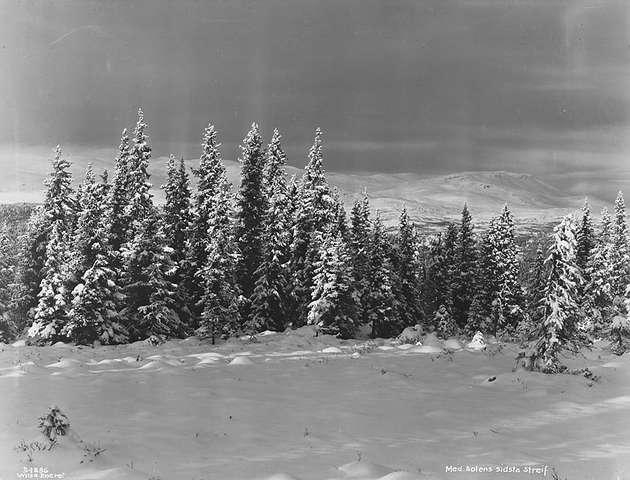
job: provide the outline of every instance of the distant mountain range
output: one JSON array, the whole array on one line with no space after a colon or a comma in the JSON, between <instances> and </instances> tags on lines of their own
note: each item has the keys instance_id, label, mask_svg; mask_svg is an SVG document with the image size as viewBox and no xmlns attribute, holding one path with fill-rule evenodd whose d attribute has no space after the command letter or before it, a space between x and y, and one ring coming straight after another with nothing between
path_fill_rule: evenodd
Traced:
<instances>
[{"instance_id":1,"label":"distant mountain range","mask_svg":"<svg viewBox=\"0 0 630 480\"><path fill-rule=\"evenodd\" d=\"M428 225L438 225L448 221L458 219L463 205L467 203L476 223L482 225L499 213L505 202L509 205L521 225L543 224L556 221L561 215L580 209L585 198L568 194L534 176L503 171L483 171L440 175L422 175L411 173L361 173L328 172L327 177L332 185L338 187L347 208L367 189L373 209L378 209L387 223L393 223L405 204L413 219ZM0 203L38 203L42 197L42 183L49 167L42 171L43 164L22 166L17 182L14 164L12 176L0 176ZM156 200L160 203L164 197L158 188L164 181L164 169L156 166L165 164L165 158L153 159L152 183L155 187ZM229 178L234 185L238 185L240 174L240 164L235 161L225 160ZM589 198L594 214L598 213L603 205L599 199ZM294 167L287 167L288 175L301 176L302 170ZM78 179L85 165L75 165L73 170ZM95 165L96 169L104 168L103 164ZM195 165L197 161L192 159L188 164Z\"/></svg>"}]
</instances>

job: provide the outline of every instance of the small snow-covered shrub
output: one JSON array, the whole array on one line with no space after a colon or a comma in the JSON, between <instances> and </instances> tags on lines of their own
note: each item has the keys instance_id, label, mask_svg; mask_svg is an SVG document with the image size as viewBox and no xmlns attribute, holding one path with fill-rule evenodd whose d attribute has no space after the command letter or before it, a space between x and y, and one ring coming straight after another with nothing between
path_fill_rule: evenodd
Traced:
<instances>
[{"instance_id":1,"label":"small snow-covered shrub","mask_svg":"<svg viewBox=\"0 0 630 480\"><path fill-rule=\"evenodd\" d=\"M80 463L90 463L94 461L96 457L103 453L106 449L97 444L92 443L82 442L83 458Z\"/></svg>"},{"instance_id":2,"label":"small snow-covered shrub","mask_svg":"<svg viewBox=\"0 0 630 480\"><path fill-rule=\"evenodd\" d=\"M23 453L26 457L26 461L29 463L33 462L33 457L35 453L45 451L49 451L53 449L58 443L54 440L47 443L42 443L38 441L28 442L24 440L20 440L13 449L19 453Z\"/></svg>"},{"instance_id":3,"label":"small snow-covered shrub","mask_svg":"<svg viewBox=\"0 0 630 480\"><path fill-rule=\"evenodd\" d=\"M422 340L423 332L424 334L422 327L419 325L411 327L406 327L400 335L396 338L396 342L400 344L415 344Z\"/></svg>"},{"instance_id":4,"label":"small snow-covered shrub","mask_svg":"<svg viewBox=\"0 0 630 480\"><path fill-rule=\"evenodd\" d=\"M69 421L65 414L63 414L57 406L52 406L47 414L39 418L39 429L48 440L52 442L55 441L58 436L64 436L68 433L70 426Z\"/></svg>"},{"instance_id":5,"label":"small snow-covered shrub","mask_svg":"<svg viewBox=\"0 0 630 480\"><path fill-rule=\"evenodd\" d=\"M158 335L154 334L149 337L145 340L145 342L153 346L158 346L164 343L165 343L166 339L164 335Z\"/></svg>"}]
</instances>

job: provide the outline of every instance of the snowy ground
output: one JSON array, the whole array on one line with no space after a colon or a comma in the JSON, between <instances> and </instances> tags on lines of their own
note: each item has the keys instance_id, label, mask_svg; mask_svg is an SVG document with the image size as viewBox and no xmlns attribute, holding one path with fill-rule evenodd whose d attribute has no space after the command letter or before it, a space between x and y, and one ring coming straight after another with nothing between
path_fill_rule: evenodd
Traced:
<instances>
[{"instance_id":1,"label":"snowy ground","mask_svg":"<svg viewBox=\"0 0 630 480\"><path fill-rule=\"evenodd\" d=\"M30 478L179 480L186 479L272 479L276 480L375 479L391 480L444 479L552 478L551 467L556 467L561 479L630 479L630 354L615 358L602 344L570 364L588 367L601 378L597 383L582 377L566 375L549 376L521 371L512 372L515 345L490 346L488 352L459 351L439 354L434 345L402 349L381 341L381 347L355 354L361 342L341 342L329 337L314 338L303 331L260 337L258 344L242 340L215 347L193 338L152 347L143 343L115 347L81 348L63 345L42 348L4 345L0 347L0 480L14 479L27 468L44 467L51 476L39 475ZM15 445L43 439L36 429L37 418L56 403L70 419L72 430L52 452L36 452L30 464ZM548 465L547 474L447 473L446 466L522 466ZM86 453L85 444L105 450L97 455Z\"/></svg>"}]
</instances>

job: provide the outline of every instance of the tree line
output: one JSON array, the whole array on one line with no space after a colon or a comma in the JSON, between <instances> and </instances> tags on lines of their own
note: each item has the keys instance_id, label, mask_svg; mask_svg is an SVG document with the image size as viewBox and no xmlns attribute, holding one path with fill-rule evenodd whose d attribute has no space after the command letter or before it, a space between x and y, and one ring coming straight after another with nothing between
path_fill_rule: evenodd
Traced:
<instances>
[{"instance_id":1,"label":"tree line","mask_svg":"<svg viewBox=\"0 0 630 480\"><path fill-rule=\"evenodd\" d=\"M275 129L268 145L254 123L240 145L241 181L234 189L227 177L216 129L211 124L203 131L199 164L190 172L183 160L168 159L164 206L153 201L148 170L151 151L142 109L131 136L123 129L111 180L106 170L98 177L89 166L80 185L74 190L69 164L57 146L43 202L33 210L18 246L10 273L3 277L2 328L6 337L26 329L33 342L124 343L154 336L181 337L196 332L212 339L313 324L320 332L348 338L367 328L373 337L392 337L416 323L436 330L444 337L478 332L534 340L541 363L552 370L560 348L587 342L589 337L609 329L613 316L626 313L630 274L625 207L621 192L615 203L614 218L604 211L599 229L594 228L587 202L578 221L572 216L564 217L551 235L526 250L516 239L514 218L507 204L485 230L477 231L466 205L459 223L451 223L438 235L421 235L403 207L396 229L386 230L378 212L372 212L366 192L347 214L338 191L329 185L323 167L323 133L317 128L302 177L287 178L281 134Z\"/></svg>"}]
</instances>

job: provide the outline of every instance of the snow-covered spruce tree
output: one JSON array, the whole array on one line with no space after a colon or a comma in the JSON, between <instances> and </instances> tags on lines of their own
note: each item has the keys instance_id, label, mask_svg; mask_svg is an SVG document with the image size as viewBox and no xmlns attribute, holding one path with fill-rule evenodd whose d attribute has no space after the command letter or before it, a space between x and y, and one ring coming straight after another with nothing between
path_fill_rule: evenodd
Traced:
<instances>
[{"instance_id":1,"label":"snow-covered spruce tree","mask_svg":"<svg viewBox=\"0 0 630 480\"><path fill-rule=\"evenodd\" d=\"M434 313L443 304L449 312L452 311L453 288L456 263L456 249L458 234L458 228L453 224L448 224L444 232L439 236L431 239L429 249L429 258L426 267L426 273L424 282L422 288L423 296L426 307L426 313L432 317Z\"/></svg>"},{"instance_id":2,"label":"snow-covered spruce tree","mask_svg":"<svg viewBox=\"0 0 630 480\"><path fill-rule=\"evenodd\" d=\"M28 336L40 341L55 341L63 338L62 330L67 321L69 294L67 290L67 258L68 250L67 233L62 220L58 219L53 222L49 240L46 249L46 258L43 271L44 277L41 282L37 305L34 311L34 321L28 332Z\"/></svg>"},{"instance_id":3,"label":"snow-covered spruce tree","mask_svg":"<svg viewBox=\"0 0 630 480\"><path fill-rule=\"evenodd\" d=\"M470 334L473 328L479 328L480 319L490 318L489 326L491 333L513 332L524 315L524 296L519 280L520 250L515 240L514 223L513 217L507 205L503 209L501 215L491 220L488 232L481 247L478 282L481 297L475 303L474 316L469 318L470 324L467 328ZM501 305L501 313L497 312L497 305Z\"/></svg>"},{"instance_id":4,"label":"snow-covered spruce tree","mask_svg":"<svg viewBox=\"0 0 630 480\"><path fill-rule=\"evenodd\" d=\"M185 272L184 290L189 300L189 305L193 318L193 322L196 326L200 320L203 309L202 299L204 295L204 285L198 281L199 272L206 266L209 222L220 179L225 173L225 168L222 161L217 132L213 124L209 124L204 130L201 145L202 149L198 169L193 169L193 173L197 180L197 188L193 196L192 207L192 217L188 240L186 260L184 264Z\"/></svg>"},{"instance_id":5,"label":"snow-covered spruce tree","mask_svg":"<svg viewBox=\"0 0 630 480\"><path fill-rule=\"evenodd\" d=\"M100 176L101 181L98 185L99 191L98 196L103 206L104 211L106 211L106 206L105 206L111 186L109 182L109 172L105 168Z\"/></svg>"},{"instance_id":6,"label":"snow-covered spruce tree","mask_svg":"<svg viewBox=\"0 0 630 480\"><path fill-rule=\"evenodd\" d=\"M78 343L89 343L98 340L105 344L126 342L128 338L128 332L121 324L118 312L123 297L118 288L116 273L112 267L114 257L107 241L108 223L106 199L108 192L107 175L104 173L101 184L96 182L92 170L88 168L83 186L82 209L72 241L72 253L69 264L71 271L68 289L72 289L67 322L62 331L65 336Z\"/></svg>"},{"instance_id":7,"label":"snow-covered spruce tree","mask_svg":"<svg viewBox=\"0 0 630 480\"><path fill-rule=\"evenodd\" d=\"M322 133L320 128L316 129L314 142L308 153L308 161L299 188L298 206L296 211L291 250L292 297L296 307L292 320L293 326L300 326L306 323L307 309L310 302L311 288L313 284L313 263L317 257L317 249L311 245L312 241L317 232L322 233L334 219L334 201L323 169L322 142Z\"/></svg>"},{"instance_id":8,"label":"snow-covered spruce tree","mask_svg":"<svg viewBox=\"0 0 630 480\"><path fill-rule=\"evenodd\" d=\"M276 128L266 153L267 157L263 171L263 179L265 199L265 207L262 252L262 260L255 274L255 286L251 301L252 307L253 322L256 328L277 331L282 331L286 327L288 312L287 298L288 292L286 263L289 261L290 243L289 231L292 220L289 216L289 202L285 170L286 156L281 145L281 136Z\"/></svg>"},{"instance_id":9,"label":"snow-covered spruce tree","mask_svg":"<svg viewBox=\"0 0 630 480\"><path fill-rule=\"evenodd\" d=\"M71 253L69 259L69 284L68 288L71 292L84 273L92 266L96 258L96 253L93 248L94 243L100 241L100 236L103 232L100 229L104 213L104 206L101 195L103 189L97 182L91 165L88 165L82 187L80 212L76 227L71 238Z\"/></svg>"},{"instance_id":10,"label":"snow-covered spruce tree","mask_svg":"<svg viewBox=\"0 0 630 480\"><path fill-rule=\"evenodd\" d=\"M258 126L254 123L244 139L241 148L241 182L237 197L237 204L235 226L235 237L239 255L237 265L237 277L240 290L247 301L243 302L241 315L245 321L251 322L251 312L250 303L255 285L255 273L261 263L262 258L265 206L265 199L263 181L263 173L265 161L265 151L262 144L262 139Z\"/></svg>"},{"instance_id":11,"label":"snow-covered spruce tree","mask_svg":"<svg viewBox=\"0 0 630 480\"><path fill-rule=\"evenodd\" d=\"M608 319L615 315L612 310L614 297L611 282L614 277L613 264L613 252L614 246L612 240L613 229L611 216L605 207L601 213L601 220L599 233L594 247L592 251L586 268L587 272L588 283L584 289L585 299L591 308L591 314L594 318L595 330L600 331L605 328Z\"/></svg>"},{"instance_id":12,"label":"snow-covered spruce tree","mask_svg":"<svg viewBox=\"0 0 630 480\"><path fill-rule=\"evenodd\" d=\"M611 294L613 299L616 297L623 298L627 286L630 282L630 255L628 241L628 236L626 218L625 203L622 192L620 190L615 201L615 212L612 233L612 249L610 258L612 274L610 283L611 287Z\"/></svg>"},{"instance_id":13,"label":"snow-covered spruce tree","mask_svg":"<svg viewBox=\"0 0 630 480\"><path fill-rule=\"evenodd\" d=\"M530 281L528 287L528 298L529 314L532 319L536 320L540 312L539 307L547 280L547 269L545 263L545 255L542 243L538 241L535 256L532 260Z\"/></svg>"},{"instance_id":14,"label":"snow-covered spruce tree","mask_svg":"<svg viewBox=\"0 0 630 480\"><path fill-rule=\"evenodd\" d=\"M404 327L424 322L424 313L421 303L420 278L420 268L417 249L417 235L413 224L409 218L406 208L403 208L399 220L399 226L396 240L393 267L396 274L397 284L395 288L397 294L399 307L398 315Z\"/></svg>"},{"instance_id":15,"label":"snow-covered spruce tree","mask_svg":"<svg viewBox=\"0 0 630 480\"><path fill-rule=\"evenodd\" d=\"M129 236L130 220L126 214L130 198L130 181L129 177L130 171L129 157L130 153L130 139L125 128L121 135L121 139L118 153L115 160L114 178L111 186L107 190L107 205L105 215L107 240L113 252L119 252L122 245L129 240Z\"/></svg>"},{"instance_id":16,"label":"snow-covered spruce tree","mask_svg":"<svg viewBox=\"0 0 630 480\"><path fill-rule=\"evenodd\" d=\"M242 299L236 280L236 264L238 259L231 216L232 207L231 202L230 185L225 174L225 170L221 169L218 173L215 193L208 199L213 207L209 212L208 223L208 240L205 266L197 273L197 278L204 287L204 292L201 303L203 307L201 319L201 328L214 344L217 337L228 336L250 328L241 321L240 310Z\"/></svg>"},{"instance_id":17,"label":"snow-covered spruce tree","mask_svg":"<svg viewBox=\"0 0 630 480\"><path fill-rule=\"evenodd\" d=\"M370 220L370 211L369 198L366 190L361 199L356 200L352 208L351 213L349 237L349 246L350 258L352 269L352 274L354 281L353 287L357 301L357 315L358 319L365 319L365 311L363 307L363 300L368 287L369 261L371 221Z\"/></svg>"},{"instance_id":18,"label":"snow-covered spruce tree","mask_svg":"<svg viewBox=\"0 0 630 480\"><path fill-rule=\"evenodd\" d=\"M563 347L577 347L584 341L577 327L578 322L579 308L578 288L581 281L581 273L576 261L577 242L575 237L576 229L573 218L569 215L563 218L559 225L555 226L546 261L549 271L543 299L541 303L542 319L538 330L536 346L537 368L546 373L554 373L560 370L558 355Z\"/></svg>"},{"instance_id":19,"label":"snow-covered spruce tree","mask_svg":"<svg viewBox=\"0 0 630 480\"><path fill-rule=\"evenodd\" d=\"M166 240L166 244L170 249L171 258L176 265L170 280L178 287L178 297L182 302L176 307L180 317L185 323L190 323L191 312L188 306L190 302L190 296L187 291L187 276L190 272L186 258L187 252L187 238L191 223L191 195L189 178L183 158L179 162L171 155L167 164L167 183L161 187L165 190L165 203L162 209L162 230Z\"/></svg>"},{"instance_id":20,"label":"snow-covered spruce tree","mask_svg":"<svg viewBox=\"0 0 630 480\"><path fill-rule=\"evenodd\" d=\"M591 252L595 245L595 235L591 217L590 206L586 199L582 209L582 216L580 225L577 234L577 245L576 260L579 267L584 271L591 255ZM588 281L588 279L585 275L585 280Z\"/></svg>"},{"instance_id":21,"label":"snow-covered spruce tree","mask_svg":"<svg viewBox=\"0 0 630 480\"><path fill-rule=\"evenodd\" d=\"M372 337L380 337L387 338L398 334L401 330L402 324L397 314L397 301L394 295L391 278L391 265L387 253L387 244L388 240L380 216L377 212L370 235L370 241L367 284L366 290L363 300L363 306L366 318L372 325Z\"/></svg>"},{"instance_id":22,"label":"snow-covered spruce tree","mask_svg":"<svg viewBox=\"0 0 630 480\"><path fill-rule=\"evenodd\" d=\"M355 301L353 297L352 278L352 272L348 248L343 239L341 232L332 224L330 229L322 235L318 233L319 257L315 264L315 276L311 294L313 298L308 307L308 324L316 326L317 331L325 334L336 335L342 338L350 338L354 335L356 327L355 312Z\"/></svg>"},{"instance_id":23,"label":"snow-covered spruce tree","mask_svg":"<svg viewBox=\"0 0 630 480\"><path fill-rule=\"evenodd\" d=\"M82 276L79 283L72 292L72 300L67 323L63 329L64 335L70 338L78 344L88 344L97 340L104 344L115 344L128 342L129 333L123 325L122 319L118 312L118 307L122 302L124 298L116 282L116 274L110 267L110 256L104 246L96 241L93 245L93 252L98 252L92 266L88 268Z\"/></svg>"},{"instance_id":24,"label":"snow-covered spruce tree","mask_svg":"<svg viewBox=\"0 0 630 480\"><path fill-rule=\"evenodd\" d=\"M62 157L62 149L58 145L55 150L55 155L52 162L52 170L49 176L44 182L46 189L43 207L44 211L50 222L51 227L55 221L59 220L64 229L71 225L76 214L77 207L72 186L71 163Z\"/></svg>"},{"instance_id":25,"label":"snow-covered spruce tree","mask_svg":"<svg viewBox=\"0 0 630 480\"><path fill-rule=\"evenodd\" d=\"M4 221L0 224L0 342L7 342L18 333L18 323L12 318L13 288L15 280L15 251L16 238L12 237L9 224Z\"/></svg>"},{"instance_id":26,"label":"snow-covered spruce tree","mask_svg":"<svg viewBox=\"0 0 630 480\"><path fill-rule=\"evenodd\" d=\"M28 223L27 230L21 242L21 251L18 266L17 280L20 285L19 292L19 297L15 299L16 304L15 309L19 316L25 316L25 320L32 321L35 307L38 303L38 296L45 273L46 250L50 237L53 223L58 222L60 231L65 232L74 221L76 213L76 203L73 194L70 163L62 157L62 148L57 145L52 163L52 170L44 184L46 189L43 204L34 209Z\"/></svg>"},{"instance_id":27,"label":"snow-covered spruce tree","mask_svg":"<svg viewBox=\"0 0 630 480\"><path fill-rule=\"evenodd\" d=\"M455 322L461 327L465 326L471 304L475 294L475 273L477 260L476 243L473 231L474 227L472 223L472 218L466 204L465 204L462 211L461 224L458 233L455 256L456 268L454 269L453 286L453 304L452 311Z\"/></svg>"},{"instance_id":28,"label":"snow-covered spruce tree","mask_svg":"<svg viewBox=\"0 0 630 480\"><path fill-rule=\"evenodd\" d=\"M121 276L121 291L126 297L125 307L121 312L124 326L128 329L131 339L141 339L156 335L179 337L186 333L186 327L179 317L176 310L178 303L176 286L169 280L175 266L170 257L170 251L161 230L159 215L154 211L140 221L136 221L137 232L132 240L124 245L121 252L124 265L124 269Z\"/></svg>"},{"instance_id":29,"label":"snow-covered spruce tree","mask_svg":"<svg viewBox=\"0 0 630 480\"><path fill-rule=\"evenodd\" d=\"M347 217L346 212L343 201L341 197L341 193L337 187L332 187L333 213L333 219L332 223L335 230L339 232L344 240L347 241L348 237L348 232Z\"/></svg>"},{"instance_id":30,"label":"snow-covered spruce tree","mask_svg":"<svg viewBox=\"0 0 630 480\"><path fill-rule=\"evenodd\" d=\"M129 222L129 239L136 235L143 227L144 219L156 216L156 208L153 203L151 189L152 185L149 181L150 176L148 172L149 162L151 155L151 148L148 142L148 138L145 132L147 127L142 109L139 107L137 121L130 147L128 161L127 165L128 169L128 182L127 186L129 195L129 202L124 211L125 216Z\"/></svg>"},{"instance_id":31,"label":"snow-covered spruce tree","mask_svg":"<svg viewBox=\"0 0 630 480\"><path fill-rule=\"evenodd\" d=\"M172 154L167 163L167 179L165 184L161 187L165 193L165 203L162 210L163 224L163 229L166 239L167 244L172 250L171 256L178 265L184 259L186 252L186 241L191 221L191 193L189 177L183 157L182 157L178 163Z\"/></svg>"},{"instance_id":32,"label":"snow-covered spruce tree","mask_svg":"<svg viewBox=\"0 0 630 480\"><path fill-rule=\"evenodd\" d=\"M519 283L520 250L515 239L515 229L513 216L507 205L505 205L497 223L497 229L494 233L494 241L496 264L497 268L496 273L499 284L497 295L500 299L503 308L502 317L505 323L496 327L502 329L513 330L523 317L524 297L523 291Z\"/></svg>"},{"instance_id":33,"label":"snow-covered spruce tree","mask_svg":"<svg viewBox=\"0 0 630 480\"><path fill-rule=\"evenodd\" d=\"M473 336L477 331L488 332L492 331L492 305L497 289L497 280L494 275L495 271L494 245L489 232L485 232L479 241L475 279L475 295L471 304L465 328L466 334ZM491 220L491 230L494 220Z\"/></svg>"}]
</instances>

